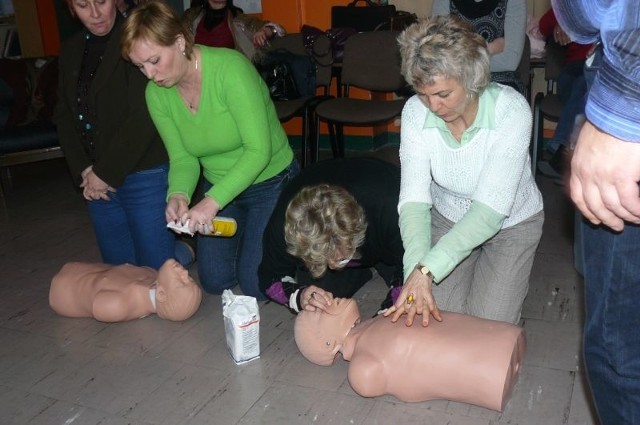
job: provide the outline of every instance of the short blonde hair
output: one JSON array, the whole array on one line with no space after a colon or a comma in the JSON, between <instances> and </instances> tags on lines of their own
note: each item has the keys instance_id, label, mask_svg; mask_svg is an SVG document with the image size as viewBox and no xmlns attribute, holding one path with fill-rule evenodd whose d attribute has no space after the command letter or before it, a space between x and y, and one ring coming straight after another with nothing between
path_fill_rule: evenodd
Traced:
<instances>
[{"instance_id":1,"label":"short blonde hair","mask_svg":"<svg viewBox=\"0 0 640 425\"><path fill-rule=\"evenodd\" d=\"M123 29L121 39L121 53L124 58L128 60L134 43L141 40L148 40L161 46L167 47L173 45L178 37L182 36L185 41L185 56L190 60L193 50L194 42L194 38L193 34L190 30L182 21L175 11L163 1L159 0L153 0L140 5L133 10L123 24Z\"/></svg>"},{"instance_id":2,"label":"short blonde hair","mask_svg":"<svg viewBox=\"0 0 640 425\"><path fill-rule=\"evenodd\" d=\"M406 80L415 88L428 84L433 84L435 77L453 78L461 84L469 94L479 96L490 82L490 58L484 38L475 32L470 25L452 16L435 16L430 18L423 19L408 27L398 38L402 58L401 71Z\"/></svg>"},{"instance_id":3,"label":"short blonde hair","mask_svg":"<svg viewBox=\"0 0 640 425\"><path fill-rule=\"evenodd\" d=\"M302 259L312 276L316 278L321 276L326 272L328 261L334 257L339 249L354 252L354 258L357 258L357 249L364 244L367 222L363 209L349 192L340 186L325 184L319 184L301 189L288 205L285 217L285 237L288 253Z\"/></svg>"}]
</instances>

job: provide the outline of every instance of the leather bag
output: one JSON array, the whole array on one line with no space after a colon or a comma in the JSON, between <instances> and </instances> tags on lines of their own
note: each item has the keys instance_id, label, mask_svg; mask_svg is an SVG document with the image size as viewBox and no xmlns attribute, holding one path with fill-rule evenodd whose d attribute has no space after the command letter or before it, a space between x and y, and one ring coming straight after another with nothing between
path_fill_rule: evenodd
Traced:
<instances>
[{"instance_id":1,"label":"leather bag","mask_svg":"<svg viewBox=\"0 0 640 425\"><path fill-rule=\"evenodd\" d=\"M303 35L303 42L306 50L311 57L321 66L327 66L337 62L341 62L344 52L344 47L348 38L357 32L354 28L348 27L344 27L332 28L324 31L312 26L307 25L303 25L301 32Z\"/></svg>"},{"instance_id":2,"label":"leather bag","mask_svg":"<svg viewBox=\"0 0 640 425\"><path fill-rule=\"evenodd\" d=\"M381 26L389 23L396 10L395 5L379 5L374 3L370 0L355 0L345 6L333 6L331 10L331 25L333 28L346 27L354 28L357 32L373 31ZM364 6L358 6L357 3L364 3Z\"/></svg>"},{"instance_id":3,"label":"leather bag","mask_svg":"<svg viewBox=\"0 0 640 425\"><path fill-rule=\"evenodd\" d=\"M316 86L316 76L315 65L309 56L305 55L299 55L292 53L285 49L277 49L267 53L257 67L260 73L267 85L272 99L279 101L293 100L305 96L311 96L315 94Z\"/></svg>"}]
</instances>

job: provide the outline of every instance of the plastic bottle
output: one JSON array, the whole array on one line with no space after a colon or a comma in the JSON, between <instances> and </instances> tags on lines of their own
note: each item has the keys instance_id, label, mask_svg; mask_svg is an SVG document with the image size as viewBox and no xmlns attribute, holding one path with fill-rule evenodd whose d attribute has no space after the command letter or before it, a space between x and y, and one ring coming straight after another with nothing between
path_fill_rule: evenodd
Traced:
<instances>
[{"instance_id":1,"label":"plastic bottle","mask_svg":"<svg viewBox=\"0 0 640 425\"><path fill-rule=\"evenodd\" d=\"M237 223L235 219L226 217L215 217L212 221L212 231L210 234L211 236L230 237L234 236L237 230Z\"/></svg>"}]
</instances>

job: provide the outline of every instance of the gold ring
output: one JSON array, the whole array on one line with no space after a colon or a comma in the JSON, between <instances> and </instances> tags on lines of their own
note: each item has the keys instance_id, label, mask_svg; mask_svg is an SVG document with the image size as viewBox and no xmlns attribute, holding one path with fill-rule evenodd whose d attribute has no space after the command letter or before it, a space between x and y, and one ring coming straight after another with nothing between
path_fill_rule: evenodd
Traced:
<instances>
[{"instance_id":1,"label":"gold ring","mask_svg":"<svg viewBox=\"0 0 640 425\"><path fill-rule=\"evenodd\" d=\"M406 303L408 304L412 304L415 298L414 299L414 294L412 293L408 295L406 299Z\"/></svg>"}]
</instances>

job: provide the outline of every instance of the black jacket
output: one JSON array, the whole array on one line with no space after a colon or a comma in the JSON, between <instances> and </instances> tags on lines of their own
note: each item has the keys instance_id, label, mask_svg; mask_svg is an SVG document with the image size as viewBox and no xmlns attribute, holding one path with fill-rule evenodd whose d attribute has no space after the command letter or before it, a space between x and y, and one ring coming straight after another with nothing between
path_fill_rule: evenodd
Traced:
<instances>
[{"instance_id":1,"label":"black jacket","mask_svg":"<svg viewBox=\"0 0 640 425\"><path fill-rule=\"evenodd\" d=\"M93 168L95 174L115 189L122 184L126 176L133 172L155 167L168 162L168 155L151 119L146 105L145 90L148 80L137 68L123 59L120 53L120 40L122 20L118 18L97 72L92 83L89 95L89 105L96 113L96 132L97 158ZM58 102L54 116L54 121L57 126L58 136L74 181L80 182L80 173L93 163L83 147L77 121L78 112L77 97L78 80L85 46L87 30L83 30L71 37L63 44L59 58L59 91Z\"/></svg>"}]
</instances>

